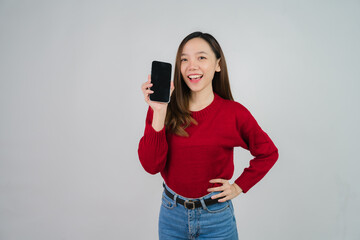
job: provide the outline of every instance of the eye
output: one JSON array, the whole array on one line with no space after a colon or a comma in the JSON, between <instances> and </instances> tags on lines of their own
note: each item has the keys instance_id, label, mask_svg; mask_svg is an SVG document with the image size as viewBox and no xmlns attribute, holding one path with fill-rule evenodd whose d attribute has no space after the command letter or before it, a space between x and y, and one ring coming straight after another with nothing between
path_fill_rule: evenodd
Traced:
<instances>
[{"instance_id":1,"label":"eye","mask_svg":"<svg viewBox=\"0 0 360 240\"><path fill-rule=\"evenodd\" d=\"M202 60L207 58L203 56L200 56L199 59Z\"/></svg>"},{"instance_id":2,"label":"eye","mask_svg":"<svg viewBox=\"0 0 360 240\"><path fill-rule=\"evenodd\" d=\"M181 62L188 61L186 60L188 59L184 58L180 60Z\"/></svg>"}]
</instances>

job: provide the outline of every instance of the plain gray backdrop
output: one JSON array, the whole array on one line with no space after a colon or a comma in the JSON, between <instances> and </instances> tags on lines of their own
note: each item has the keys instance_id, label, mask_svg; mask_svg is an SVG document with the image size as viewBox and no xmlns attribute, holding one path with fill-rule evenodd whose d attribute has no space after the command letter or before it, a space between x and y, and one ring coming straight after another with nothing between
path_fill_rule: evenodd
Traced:
<instances>
[{"instance_id":1,"label":"plain gray backdrop","mask_svg":"<svg viewBox=\"0 0 360 240\"><path fill-rule=\"evenodd\" d=\"M293 1L217 1L213 0L153 1L69 1L12 1L0 0L0 240L34 240L157 239L157 225L162 189L161 175L148 175L140 165L137 153L138 143L143 133L147 107L140 88L150 72L152 59L174 63L177 48L183 38L190 33L198 30L211 33L220 43L226 57L233 94L236 100L248 108L279 149L280 158L268 175L248 192L233 200L240 239L247 240L320 240L360 240L359 218L360 208L359 172L360 72L360 0L333 1L317 0ZM246 150L236 148L234 160L236 165L234 178L239 176L252 157Z\"/></svg>"}]
</instances>

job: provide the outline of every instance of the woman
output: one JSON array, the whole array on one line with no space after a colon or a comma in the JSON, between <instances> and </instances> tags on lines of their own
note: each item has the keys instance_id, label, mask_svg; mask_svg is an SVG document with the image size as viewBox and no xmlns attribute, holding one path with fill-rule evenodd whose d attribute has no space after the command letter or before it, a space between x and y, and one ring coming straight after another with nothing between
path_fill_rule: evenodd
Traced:
<instances>
[{"instance_id":1,"label":"woman","mask_svg":"<svg viewBox=\"0 0 360 240\"><path fill-rule=\"evenodd\" d=\"M169 104L150 101L149 96L154 92L149 89L152 85L150 74L146 83L141 86L146 101L149 105L144 134L140 141L138 152L140 161L145 170L153 175L160 172L164 180L164 191L162 197L162 204L159 217L159 239L238 239L233 206L231 200L241 193L245 193L261 179L270 169L278 158L278 150L268 136L260 127L249 111L243 106L233 100L230 88L225 59L220 46L214 37L207 33L195 32L186 37L179 46L176 58L174 77L174 81L171 85L171 100ZM233 158L233 149L236 145L249 150L254 157L250 162L249 167L244 169L243 173L231 185L229 181L232 177L234 169Z\"/></svg>"}]
</instances>

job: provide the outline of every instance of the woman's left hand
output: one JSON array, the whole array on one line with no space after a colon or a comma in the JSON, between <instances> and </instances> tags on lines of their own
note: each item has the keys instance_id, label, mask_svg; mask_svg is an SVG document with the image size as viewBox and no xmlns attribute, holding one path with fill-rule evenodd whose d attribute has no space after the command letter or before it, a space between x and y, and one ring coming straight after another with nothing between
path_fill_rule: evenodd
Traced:
<instances>
[{"instance_id":1,"label":"woman's left hand","mask_svg":"<svg viewBox=\"0 0 360 240\"><path fill-rule=\"evenodd\" d=\"M211 198L213 199L222 198L217 201L220 202L224 202L228 200L230 200L238 196L242 191L242 190L236 183L230 184L228 180L222 179L213 179L209 181L211 182L209 183L218 183L222 184L222 186L211 188L208 189L208 193L209 192L221 191L221 193L214 195Z\"/></svg>"}]
</instances>

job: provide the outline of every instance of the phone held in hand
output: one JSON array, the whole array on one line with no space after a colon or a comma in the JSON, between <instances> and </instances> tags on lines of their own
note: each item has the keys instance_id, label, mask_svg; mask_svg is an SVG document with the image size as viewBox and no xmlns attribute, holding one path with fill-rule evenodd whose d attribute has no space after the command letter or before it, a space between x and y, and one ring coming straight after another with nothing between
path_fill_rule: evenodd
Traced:
<instances>
[{"instance_id":1,"label":"phone held in hand","mask_svg":"<svg viewBox=\"0 0 360 240\"><path fill-rule=\"evenodd\" d=\"M153 92L154 91L150 96L150 100L153 101L168 103L170 100L170 92L171 76L171 72L172 66L170 63L157 61L153 61L152 63L151 76L151 83L154 85L150 88Z\"/></svg>"}]
</instances>

